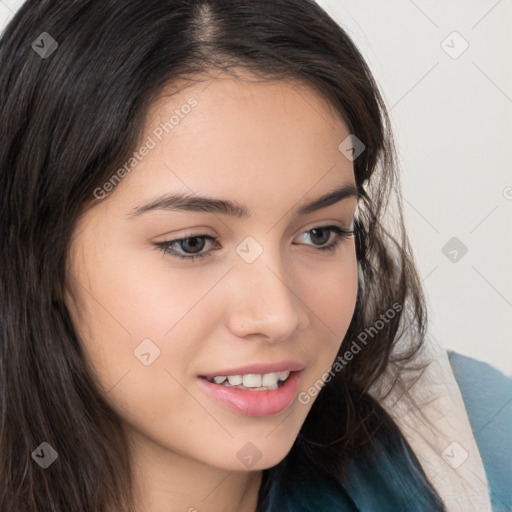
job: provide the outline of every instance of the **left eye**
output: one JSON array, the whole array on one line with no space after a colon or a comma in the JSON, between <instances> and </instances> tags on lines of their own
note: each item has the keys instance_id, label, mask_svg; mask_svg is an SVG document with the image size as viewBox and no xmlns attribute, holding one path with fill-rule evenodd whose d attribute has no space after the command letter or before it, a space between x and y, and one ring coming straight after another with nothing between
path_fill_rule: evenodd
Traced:
<instances>
[{"instance_id":1,"label":"left eye","mask_svg":"<svg viewBox=\"0 0 512 512\"><path fill-rule=\"evenodd\" d=\"M180 259L193 260L212 255L213 251L202 252L206 244L206 241L212 242L216 248L215 250L219 249L218 239L207 235L196 235L194 236L155 243L154 245L165 254L169 254L172 257ZM350 237L354 234L354 230L348 230L334 225L326 226L316 227L299 235L302 236L307 236L311 238L320 238L322 246L315 247L320 251L325 251L334 252L342 240ZM331 237L334 232L334 239L329 245L324 245ZM175 246L181 247L183 252L176 251Z\"/></svg>"}]
</instances>

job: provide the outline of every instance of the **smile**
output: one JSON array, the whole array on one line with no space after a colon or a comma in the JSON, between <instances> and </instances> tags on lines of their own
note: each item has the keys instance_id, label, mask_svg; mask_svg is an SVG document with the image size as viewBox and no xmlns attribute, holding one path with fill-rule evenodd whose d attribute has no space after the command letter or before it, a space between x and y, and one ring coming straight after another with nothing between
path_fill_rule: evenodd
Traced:
<instances>
[{"instance_id":1,"label":"smile","mask_svg":"<svg viewBox=\"0 0 512 512\"><path fill-rule=\"evenodd\" d=\"M302 374L302 370L294 371L273 372L264 374L241 374L225 376L221 375L212 377L198 377L197 381L200 387L213 402L227 408L233 412L247 416L270 416L284 411L291 405L297 395L299 384Z\"/></svg>"}]
</instances>

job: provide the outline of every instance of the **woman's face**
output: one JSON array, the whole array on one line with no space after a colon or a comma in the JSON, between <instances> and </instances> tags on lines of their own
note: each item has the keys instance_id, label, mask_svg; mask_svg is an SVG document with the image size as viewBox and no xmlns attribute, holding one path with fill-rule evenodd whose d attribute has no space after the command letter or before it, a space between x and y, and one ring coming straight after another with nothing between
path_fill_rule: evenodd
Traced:
<instances>
[{"instance_id":1,"label":"woman's face","mask_svg":"<svg viewBox=\"0 0 512 512\"><path fill-rule=\"evenodd\" d=\"M350 135L346 127L313 90L281 82L251 83L224 74L211 81L197 83L172 96L163 96L152 105L137 156L113 179L119 182L109 196L102 198L110 184L95 192L96 206L84 215L75 229L69 260L67 302L89 364L108 402L119 413L130 436L145 453L174 460L183 459L229 470L256 470L276 465L289 451L316 397L309 389L320 384L323 374L329 370L347 330L354 311L357 289L357 273L354 238L337 236L336 228L351 230L358 200L354 195L305 209L306 205L342 186L355 186L353 163L337 148ZM179 194L187 197L177 202L170 197ZM202 204L206 195L216 201ZM186 257L204 255L193 260Z\"/></svg>"}]
</instances>

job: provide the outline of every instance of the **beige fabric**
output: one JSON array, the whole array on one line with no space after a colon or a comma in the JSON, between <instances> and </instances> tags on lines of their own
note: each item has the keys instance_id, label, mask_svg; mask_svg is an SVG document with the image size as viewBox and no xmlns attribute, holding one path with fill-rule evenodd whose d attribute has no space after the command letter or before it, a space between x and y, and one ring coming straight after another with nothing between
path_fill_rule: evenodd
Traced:
<instances>
[{"instance_id":1,"label":"beige fabric","mask_svg":"<svg viewBox=\"0 0 512 512\"><path fill-rule=\"evenodd\" d=\"M431 362L409 391L419 407L415 407L399 387L394 388L387 397L382 398L389 389L393 378L390 370L370 392L376 398L380 400L383 406L396 422L418 458L428 478L443 500L448 512L492 512L484 468L471 428L463 400L449 361L447 352L435 340L431 339L426 343L424 352L418 355L418 360L428 358ZM425 418L419 413L420 409Z\"/></svg>"}]
</instances>

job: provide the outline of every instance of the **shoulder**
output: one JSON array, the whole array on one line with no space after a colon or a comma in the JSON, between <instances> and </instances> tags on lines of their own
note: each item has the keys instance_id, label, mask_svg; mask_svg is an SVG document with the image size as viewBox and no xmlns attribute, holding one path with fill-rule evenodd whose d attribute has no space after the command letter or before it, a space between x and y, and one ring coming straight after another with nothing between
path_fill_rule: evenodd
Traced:
<instances>
[{"instance_id":1,"label":"shoulder","mask_svg":"<svg viewBox=\"0 0 512 512\"><path fill-rule=\"evenodd\" d=\"M484 466L488 481L493 512L509 512L512 507L512 377L508 376L486 363L453 351L448 351L449 360L462 395L475 440L477 444Z\"/></svg>"}]
</instances>

